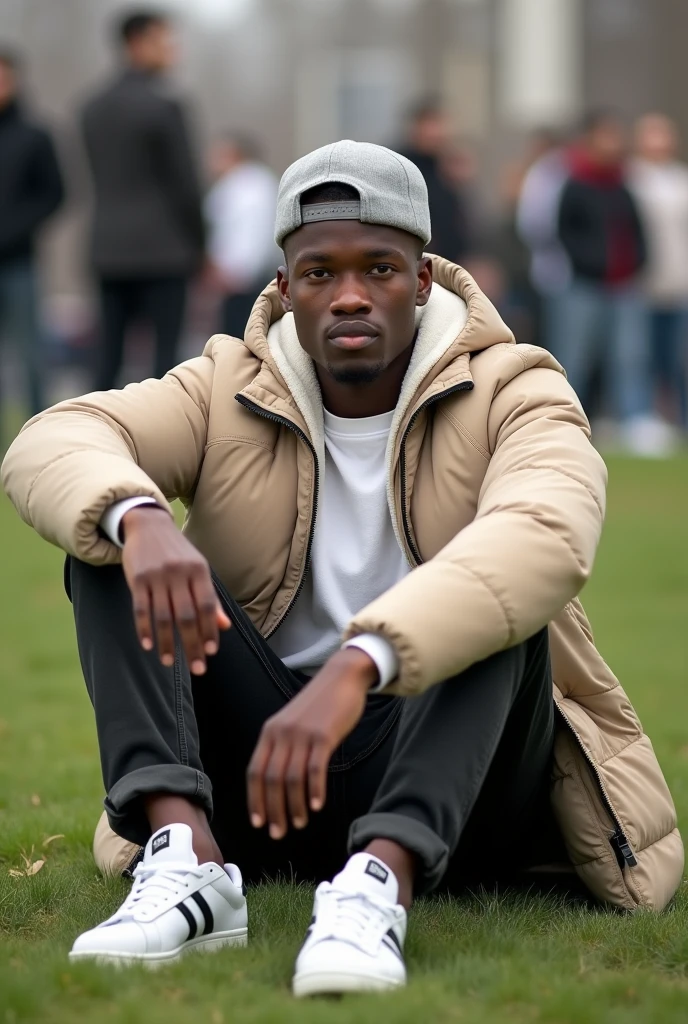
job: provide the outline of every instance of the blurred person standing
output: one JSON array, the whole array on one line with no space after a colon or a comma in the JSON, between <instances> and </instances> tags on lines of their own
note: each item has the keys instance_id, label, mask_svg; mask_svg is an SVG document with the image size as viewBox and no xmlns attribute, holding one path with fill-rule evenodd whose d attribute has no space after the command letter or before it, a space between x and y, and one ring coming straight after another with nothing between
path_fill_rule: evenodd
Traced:
<instances>
[{"instance_id":1,"label":"blurred person standing","mask_svg":"<svg viewBox=\"0 0 688 1024\"><path fill-rule=\"evenodd\" d=\"M417 104L409 113L406 144L399 151L418 167L426 180L433 234L427 247L428 251L458 263L462 262L470 248L468 211L461 187L451 179L445 168L445 162L451 163L455 154L451 142L451 132L447 117L438 100L434 98L428 98Z\"/></svg>"},{"instance_id":2,"label":"blurred person standing","mask_svg":"<svg viewBox=\"0 0 688 1024\"><path fill-rule=\"evenodd\" d=\"M206 199L205 210L209 232L208 245L211 278L223 295L219 328L222 333L241 338L256 298L274 276L280 255L273 238L278 182L276 176L260 159L257 147L251 139L231 132L215 140L210 150L209 161L211 174L215 182Z\"/></svg>"},{"instance_id":3,"label":"blurred person standing","mask_svg":"<svg viewBox=\"0 0 688 1024\"><path fill-rule=\"evenodd\" d=\"M118 27L124 65L115 78L86 103L81 124L95 188L95 207L92 234L92 264L99 281L102 322L102 338L96 385L98 391L114 388L121 369L126 332L130 324L142 316L152 323L155 334L154 376L161 377L176 363L189 278L200 266L203 256L204 234L201 193L182 106L166 82L166 74L178 61L173 27L165 15L150 11L129 14Z\"/></svg>"},{"instance_id":4,"label":"blurred person standing","mask_svg":"<svg viewBox=\"0 0 688 1024\"><path fill-rule=\"evenodd\" d=\"M552 132L541 131L535 134L533 160L522 181L515 214L515 228L518 235L530 251L529 279L539 301L537 340L539 344L551 351L556 348L561 312L560 297L570 282L571 270L568 256L559 238L558 218L561 196L569 174L567 150Z\"/></svg>"},{"instance_id":5,"label":"blurred person standing","mask_svg":"<svg viewBox=\"0 0 688 1024\"><path fill-rule=\"evenodd\" d=\"M646 305L639 284L639 275L646 261L646 242L637 206L626 183L624 128L616 115L605 111L588 116L582 141L568 153L570 175L562 191L558 218L559 236L572 267L572 281L562 297L562 315L559 322L555 350L584 406L589 410L591 381L596 363L601 362L605 396L621 426L624 445L637 454L661 454L666 444L666 431L650 415L648 379L649 336Z\"/></svg>"},{"instance_id":6,"label":"blurred person standing","mask_svg":"<svg viewBox=\"0 0 688 1024\"><path fill-rule=\"evenodd\" d=\"M2 48L0 52L0 338L14 342L19 347L26 377L27 395L31 416L45 408L43 381L43 360L35 254L35 243L38 230L63 201L63 183L52 140L46 130L26 118L19 96L19 60L14 54Z\"/></svg>"},{"instance_id":7,"label":"blurred person standing","mask_svg":"<svg viewBox=\"0 0 688 1024\"><path fill-rule=\"evenodd\" d=\"M665 115L654 113L640 118L635 129L635 158L631 163L630 182L639 205L647 233L648 257L644 278L645 290L650 307L651 347L651 375L662 410L677 424L688 428L686 381L688 370L688 167L677 158L678 136L675 124Z\"/></svg>"}]
</instances>

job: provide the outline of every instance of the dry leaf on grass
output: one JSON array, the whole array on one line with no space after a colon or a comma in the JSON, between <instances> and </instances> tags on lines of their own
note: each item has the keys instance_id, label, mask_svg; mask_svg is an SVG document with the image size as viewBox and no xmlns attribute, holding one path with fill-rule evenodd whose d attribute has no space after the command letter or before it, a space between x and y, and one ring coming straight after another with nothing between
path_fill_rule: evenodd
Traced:
<instances>
[{"instance_id":1,"label":"dry leaf on grass","mask_svg":"<svg viewBox=\"0 0 688 1024\"><path fill-rule=\"evenodd\" d=\"M27 867L26 872L26 876L30 877L38 873L43 867L46 863L44 859L40 859L33 862Z\"/></svg>"},{"instance_id":2,"label":"dry leaf on grass","mask_svg":"<svg viewBox=\"0 0 688 1024\"><path fill-rule=\"evenodd\" d=\"M32 794L30 801L33 806L37 807L41 805L41 797L37 794Z\"/></svg>"},{"instance_id":3,"label":"dry leaf on grass","mask_svg":"<svg viewBox=\"0 0 688 1024\"><path fill-rule=\"evenodd\" d=\"M53 842L60 839L65 838L64 834L58 834L47 837L43 842L42 845L45 848Z\"/></svg>"}]
</instances>

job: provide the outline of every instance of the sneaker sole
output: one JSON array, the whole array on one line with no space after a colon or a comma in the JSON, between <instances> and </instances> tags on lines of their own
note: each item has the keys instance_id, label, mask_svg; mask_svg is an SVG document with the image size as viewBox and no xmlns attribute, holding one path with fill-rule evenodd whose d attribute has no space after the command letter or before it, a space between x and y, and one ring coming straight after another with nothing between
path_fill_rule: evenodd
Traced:
<instances>
[{"instance_id":1,"label":"sneaker sole","mask_svg":"<svg viewBox=\"0 0 688 1024\"><path fill-rule=\"evenodd\" d=\"M390 991L404 986L406 981L360 974L337 972L325 972L319 971L294 976L292 987L293 995L298 998L316 995L339 994L354 992L371 992Z\"/></svg>"},{"instance_id":2,"label":"sneaker sole","mask_svg":"<svg viewBox=\"0 0 688 1024\"><path fill-rule=\"evenodd\" d=\"M246 946L248 942L248 928L216 933L193 940L174 950L159 953L141 954L133 954L124 952L98 951L70 952L69 957L70 962L93 961L99 964L108 964L123 967L140 964L151 969L179 961L189 952L214 952L226 947L234 946L239 947Z\"/></svg>"}]
</instances>

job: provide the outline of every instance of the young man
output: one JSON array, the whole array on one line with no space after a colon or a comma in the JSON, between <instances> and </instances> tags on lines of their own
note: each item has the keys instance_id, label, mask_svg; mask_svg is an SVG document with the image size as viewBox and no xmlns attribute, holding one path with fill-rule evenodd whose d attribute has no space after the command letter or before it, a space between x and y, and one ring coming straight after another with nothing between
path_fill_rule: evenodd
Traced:
<instances>
[{"instance_id":1,"label":"young man","mask_svg":"<svg viewBox=\"0 0 688 1024\"><path fill-rule=\"evenodd\" d=\"M100 287L102 335L95 387L104 390L116 387L122 364L126 331L141 316L151 322L155 333L154 376L160 377L175 364L183 321L188 279L202 264L204 241L202 200L182 105L171 91L165 77L178 60L173 28L165 16L151 10L128 14L118 27L118 44L122 49L122 70L86 104L82 119L84 139L93 178L95 199L90 258Z\"/></svg>"},{"instance_id":2,"label":"young man","mask_svg":"<svg viewBox=\"0 0 688 1024\"><path fill-rule=\"evenodd\" d=\"M66 571L84 674L96 714L109 822L96 833L96 858L105 870L122 870L145 843L131 895L110 920L77 938L71 956L116 961L172 960L186 949L246 941L247 914L242 881L285 873L320 879L311 926L295 967L295 994L390 988L404 983L403 938L411 899L440 885L539 863L548 856L549 793L570 860L595 896L626 908L665 906L682 878L683 852L670 796L651 748L622 690L595 648L577 594L590 572L603 518L605 473L577 399L549 353L519 345L463 269L422 253L431 232L425 184L416 166L382 147L344 141L309 154L286 171L279 190L276 233L286 261L256 304L243 342L222 336L164 378L61 404L26 426L4 461L3 483L25 520L70 554ZM183 534L174 525L168 501L179 496L188 510Z\"/></svg>"},{"instance_id":3,"label":"young man","mask_svg":"<svg viewBox=\"0 0 688 1024\"><path fill-rule=\"evenodd\" d=\"M18 58L10 51L0 50L0 340L14 343L18 346L25 369L27 402L33 416L44 408L43 361L38 292L34 259L36 237L47 218L58 208L63 198L62 178L50 134L26 117L20 98Z\"/></svg>"}]
</instances>

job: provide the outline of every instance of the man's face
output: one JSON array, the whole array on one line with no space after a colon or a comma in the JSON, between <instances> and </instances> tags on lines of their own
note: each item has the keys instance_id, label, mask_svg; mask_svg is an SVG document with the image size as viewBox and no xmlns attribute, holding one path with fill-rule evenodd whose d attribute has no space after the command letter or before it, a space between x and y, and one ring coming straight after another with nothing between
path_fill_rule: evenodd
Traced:
<instances>
[{"instance_id":1,"label":"man's face","mask_svg":"<svg viewBox=\"0 0 688 1024\"><path fill-rule=\"evenodd\" d=\"M626 145L625 133L621 124L613 120L599 122L591 131L588 138L590 151L599 164L612 165L621 161L625 155Z\"/></svg>"},{"instance_id":2,"label":"man's face","mask_svg":"<svg viewBox=\"0 0 688 1024\"><path fill-rule=\"evenodd\" d=\"M292 311L300 344L317 365L342 384L368 383L377 379L394 360L412 344L415 334L415 309L427 303L432 285L431 260L420 256L420 241L405 231L353 221L329 221L304 225L285 240L287 267L278 271L278 285L284 308Z\"/></svg>"},{"instance_id":3,"label":"man's face","mask_svg":"<svg viewBox=\"0 0 688 1024\"><path fill-rule=\"evenodd\" d=\"M128 47L131 60L137 66L151 72L164 72L174 67L178 60L178 50L177 39L174 31L170 25L164 22L155 22L131 41Z\"/></svg>"},{"instance_id":4,"label":"man's face","mask_svg":"<svg viewBox=\"0 0 688 1024\"><path fill-rule=\"evenodd\" d=\"M0 109L6 106L16 97L16 76L14 70L7 64L0 60Z\"/></svg>"}]
</instances>

